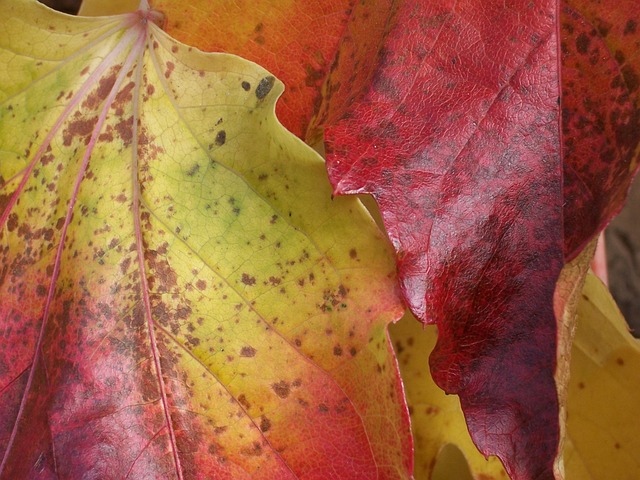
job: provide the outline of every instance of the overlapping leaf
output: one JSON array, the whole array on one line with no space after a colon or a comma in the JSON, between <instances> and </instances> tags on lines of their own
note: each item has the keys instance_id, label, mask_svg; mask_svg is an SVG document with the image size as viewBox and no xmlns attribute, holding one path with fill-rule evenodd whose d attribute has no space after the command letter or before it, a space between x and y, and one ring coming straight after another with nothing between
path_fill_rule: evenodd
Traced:
<instances>
[{"instance_id":1,"label":"overlapping leaf","mask_svg":"<svg viewBox=\"0 0 640 480\"><path fill-rule=\"evenodd\" d=\"M386 335L386 324L398 316L401 307L394 293L393 267L384 239L358 202L345 199L332 201L320 158L278 124L272 111L283 86L261 67L231 55L205 55L168 38L151 22L158 17L146 10L122 16L88 19L60 16L28 0L1 0L0 31L0 103L0 477L5 478L272 478L407 478L410 467L410 434L395 363Z\"/></svg>"},{"instance_id":2,"label":"overlapping leaf","mask_svg":"<svg viewBox=\"0 0 640 480\"><path fill-rule=\"evenodd\" d=\"M578 325L572 355L571 377L568 399L568 435L564 452L568 480L595 480L603 478L614 478L622 480L632 480L640 477L640 460L638 453L640 446L640 419L637 414L637 406L640 395L640 342L629 333L628 327L606 287L593 275L588 275L578 308Z\"/></svg>"},{"instance_id":3,"label":"overlapping leaf","mask_svg":"<svg viewBox=\"0 0 640 480\"><path fill-rule=\"evenodd\" d=\"M443 448L453 445L461 450L475 475L482 474L484 478L494 480L508 478L498 458L492 456L488 461L483 457L472 442L457 397L445 394L432 380L429 370L424 368L424 356L433 350L437 339L437 330L435 326L421 326L409 312L401 321L390 327L390 332L399 361L411 417L415 448L415 469L414 474L416 479L431 479ZM442 478L457 479L450 470Z\"/></svg>"},{"instance_id":4,"label":"overlapping leaf","mask_svg":"<svg viewBox=\"0 0 640 480\"><path fill-rule=\"evenodd\" d=\"M636 0L593 2L580 0L567 0L562 3L561 25L562 45L562 104L564 148L565 240L565 254L572 259L595 233L602 229L623 206L631 180L637 170L640 157L640 11Z\"/></svg>"}]
</instances>

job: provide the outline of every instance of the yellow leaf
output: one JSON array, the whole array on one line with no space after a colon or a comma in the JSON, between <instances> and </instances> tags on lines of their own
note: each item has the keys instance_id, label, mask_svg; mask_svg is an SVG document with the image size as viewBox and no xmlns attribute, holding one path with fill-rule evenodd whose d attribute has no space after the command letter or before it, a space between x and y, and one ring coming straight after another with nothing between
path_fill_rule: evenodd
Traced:
<instances>
[{"instance_id":1,"label":"yellow leaf","mask_svg":"<svg viewBox=\"0 0 640 480\"><path fill-rule=\"evenodd\" d=\"M140 0L111 0L107 1L103 0L83 0L77 15L86 16L102 16L128 13L136 10L140 3Z\"/></svg>"},{"instance_id":2,"label":"yellow leaf","mask_svg":"<svg viewBox=\"0 0 640 480\"><path fill-rule=\"evenodd\" d=\"M400 321L389 327L390 332L398 358L410 412L414 439L415 459L415 470L414 475L416 480L425 480L433 478L446 479L458 479L465 467L454 461L463 462L465 457L472 472L484 480L508 478L498 458L490 457L488 461L478 452L469 435L458 397L454 395L446 395L432 380L428 363L428 357L436 343L437 335L437 326L423 326L408 312ZM464 455L456 455L448 445L455 445ZM443 453L444 458L439 459L439 454L446 447ZM437 461L444 464L437 466Z\"/></svg>"},{"instance_id":3,"label":"yellow leaf","mask_svg":"<svg viewBox=\"0 0 640 480\"><path fill-rule=\"evenodd\" d=\"M622 316L606 287L592 274L588 274L578 309L578 326L572 352L571 373L568 401L568 437L566 441L564 456L568 480L598 480L602 479L633 480L640 478L640 417L637 412L640 401L640 341L632 337Z\"/></svg>"},{"instance_id":4,"label":"yellow leaf","mask_svg":"<svg viewBox=\"0 0 640 480\"><path fill-rule=\"evenodd\" d=\"M146 10L113 17L77 18L58 14L30 0L0 0L0 119L0 478L189 478L246 479L328 478L408 478L410 465L410 434L397 369L385 327L403 311L395 291L394 262L385 238L358 201L347 198L333 200L321 157L278 124L273 107L284 86L263 68L230 54L203 54L168 37L153 23L158 17Z\"/></svg>"}]
</instances>

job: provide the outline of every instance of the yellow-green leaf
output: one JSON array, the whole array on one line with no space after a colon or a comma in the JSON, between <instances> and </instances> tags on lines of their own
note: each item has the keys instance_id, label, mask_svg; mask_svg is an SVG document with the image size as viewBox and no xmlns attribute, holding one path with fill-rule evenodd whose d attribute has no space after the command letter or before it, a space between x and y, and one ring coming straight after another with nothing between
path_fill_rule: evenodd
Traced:
<instances>
[{"instance_id":1,"label":"yellow-green leaf","mask_svg":"<svg viewBox=\"0 0 640 480\"><path fill-rule=\"evenodd\" d=\"M460 461L465 457L473 474L484 474L483 480L498 479L509 479L497 457L490 457L488 461L478 452L469 435L458 397L454 395L446 395L432 380L428 364L428 356L432 351L437 339L437 326L423 326L409 312L401 320L389 328L397 355L404 384L411 417L415 448L415 479L422 480L437 478L442 480L458 478L461 465L451 462L451 450L444 452L444 458L439 458L442 449L451 444L462 451L464 457L454 455L452 459ZM444 462L434 473L437 462Z\"/></svg>"},{"instance_id":2,"label":"yellow-green leaf","mask_svg":"<svg viewBox=\"0 0 640 480\"><path fill-rule=\"evenodd\" d=\"M385 327L403 311L394 290L394 262L384 237L357 200L332 198L321 158L278 124L273 108L284 86L261 67L229 54L203 54L168 37L153 23L158 18L147 10L114 17L76 18L57 14L31 0L0 0L0 119L0 478L218 478L241 479L408 478L411 460L411 442L400 383Z\"/></svg>"}]
</instances>

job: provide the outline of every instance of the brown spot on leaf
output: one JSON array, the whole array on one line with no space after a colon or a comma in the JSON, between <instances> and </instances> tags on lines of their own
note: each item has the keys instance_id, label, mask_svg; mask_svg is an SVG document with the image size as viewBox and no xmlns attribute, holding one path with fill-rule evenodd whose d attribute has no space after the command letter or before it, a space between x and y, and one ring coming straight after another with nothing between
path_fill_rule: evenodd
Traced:
<instances>
[{"instance_id":1,"label":"brown spot on leaf","mask_svg":"<svg viewBox=\"0 0 640 480\"><path fill-rule=\"evenodd\" d=\"M200 164L199 164L195 163L197 164L192 165L190 169L187 171L186 175L190 177L192 177L195 175L196 175L200 168Z\"/></svg>"},{"instance_id":2,"label":"brown spot on leaf","mask_svg":"<svg viewBox=\"0 0 640 480\"><path fill-rule=\"evenodd\" d=\"M256 280L255 277L248 275L250 274L244 273L243 272L241 280L243 282L242 283L248 286L252 286L256 284Z\"/></svg>"},{"instance_id":3,"label":"brown spot on leaf","mask_svg":"<svg viewBox=\"0 0 640 480\"><path fill-rule=\"evenodd\" d=\"M75 136L76 137L85 138L85 144L88 144L91 133L99 117L95 116L89 119L79 118L71 121L68 126L63 132L63 144L66 146L70 146Z\"/></svg>"},{"instance_id":4,"label":"brown spot on leaf","mask_svg":"<svg viewBox=\"0 0 640 480\"><path fill-rule=\"evenodd\" d=\"M185 305L180 305L176 310L176 316L181 319L187 319L192 314L192 310L189 306Z\"/></svg>"},{"instance_id":5,"label":"brown spot on leaf","mask_svg":"<svg viewBox=\"0 0 640 480\"><path fill-rule=\"evenodd\" d=\"M266 417L262 417L260 424L260 429L262 432L266 432L270 430L271 426L271 424L270 420Z\"/></svg>"},{"instance_id":6,"label":"brown spot on leaf","mask_svg":"<svg viewBox=\"0 0 640 480\"><path fill-rule=\"evenodd\" d=\"M131 81L124 87L119 91L114 100L114 105L113 103L112 108L116 108L116 107L129 102L134 98L132 92L135 86L135 82Z\"/></svg>"},{"instance_id":7,"label":"brown spot on leaf","mask_svg":"<svg viewBox=\"0 0 640 480\"><path fill-rule=\"evenodd\" d=\"M583 32L578 35L578 36L576 40L576 47L578 52L582 54L586 54L588 51L590 40L589 36L585 33Z\"/></svg>"},{"instance_id":8,"label":"brown spot on leaf","mask_svg":"<svg viewBox=\"0 0 640 480\"><path fill-rule=\"evenodd\" d=\"M241 348L240 356L243 357L254 357L256 354L256 349L250 346L245 346Z\"/></svg>"},{"instance_id":9,"label":"brown spot on leaf","mask_svg":"<svg viewBox=\"0 0 640 480\"><path fill-rule=\"evenodd\" d=\"M15 230L18 224L18 217L16 213L11 213L8 218L7 221L7 228L9 232L11 232Z\"/></svg>"},{"instance_id":10,"label":"brown spot on leaf","mask_svg":"<svg viewBox=\"0 0 640 480\"><path fill-rule=\"evenodd\" d=\"M629 20L628 20L625 26L623 33L624 35L633 34L636 32L637 28L637 23L635 20L631 19Z\"/></svg>"},{"instance_id":11,"label":"brown spot on leaf","mask_svg":"<svg viewBox=\"0 0 640 480\"><path fill-rule=\"evenodd\" d=\"M221 146L225 144L226 140L226 131L222 130L217 133L215 140L216 145Z\"/></svg>"},{"instance_id":12,"label":"brown spot on leaf","mask_svg":"<svg viewBox=\"0 0 640 480\"><path fill-rule=\"evenodd\" d=\"M175 67L175 65L174 63L169 61L169 62L166 63L167 69L165 72L165 78L169 79Z\"/></svg>"},{"instance_id":13,"label":"brown spot on leaf","mask_svg":"<svg viewBox=\"0 0 640 480\"><path fill-rule=\"evenodd\" d=\"M99 82L97 90L88 95L87 100L82 104L89 110L96 110L100 104L104 101L113 87L116 79L116 73L117 72L113 71L110 76L101 78Z\"/></svg>"},{"instance_id":14,"label":"brown spot on leaf","mask_svg":"<svg viewBox=\"0 0 640 480\"><path fill-rule=\"evenodd\" d=\"M621 68L621 71L625 82L630 92L634 92L640 88L640 78L636 72L631 65L627 64Z\"/></svg>"},{"instance_id":15,"label":"brown spot on leaf","mask_svg":"<svg viewBox=\"0 0 640 480\"><path fill-rule=\"evenodd\" d=\"M280 398L284 399L288 397L290 393L290 385L285 381L280 381L280 382L272 384L271 386L273 390Z\"/></svg>"},{"instance_id":16,"label":"brown spot on leaf","mask_svg":"<svg viewBox=\"0 0 640 480\"><path fill-rule=\"evenodd\" d=\"M127 147L132 144L133 130L133 116L130 116L129 118L122 120L116 124L114 128L123 142L124 146Z\"/></svg>"},{"instance_id":17,"label":"brown spot on leaf","mask_svg":"<svg viewBox=\"0 0 640 480\"><path fill-rule=\"evenodd\" d=\"M251 456L261 456L263 452L262 447L259 442L254 442L251 448L244 448L241 450L243 454Z\"/></svg>"},{"instance_id":18,"label":"brown spot on leaf","mask_svg":"<svg viewBox=\"0 0 640 480\"><path fill-rule=\"evenodd\" d=\"M251 405L250 404L247 400L245 395L244 394L240 394L238 398L238 402L246 409L250 409Z\"/></svg>"},{"instance_id":19,"label":"brown spot on leaf","mask_svg":"<svg viewBox=\"0 0 640 480\"><path fill-rule=\"evenodd\" d=\"M600 19L598 19L597 28L600 34L604 37L606 37L610 31L613 26L612 24L604 20Z\"/></svg>"},{"instance_id":20,"label":"brown spot on leaf","mask_svg":"<svg viewBox=\"0 0 640 480\"><path fill-rule=\"evenodd\" d=\"M131 257L126 257L120 264L121 272L124 276L126 274L130 265L131 261Z\"/></svg>"}]
</instances>

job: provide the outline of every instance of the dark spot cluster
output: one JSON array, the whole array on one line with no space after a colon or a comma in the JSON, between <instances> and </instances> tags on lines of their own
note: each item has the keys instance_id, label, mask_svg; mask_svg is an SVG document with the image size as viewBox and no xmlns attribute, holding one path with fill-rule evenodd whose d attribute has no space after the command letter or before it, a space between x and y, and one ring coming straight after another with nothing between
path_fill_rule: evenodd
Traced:
<instances>
[{"instance_id":1,"label":"dark spot cluster","mask_svg":"<svg viewBox=\"0 0 640 480\"><path fill-rule=\"evenodd\" d=\"M317 305L319 309L323 312L330 312L335 309L342 310L348 306L345 302L346 296L347 298L348 291L344 285L340 285L336 291L325 290L323 294L323 303Z\"/></svg>"}]
</instances>

